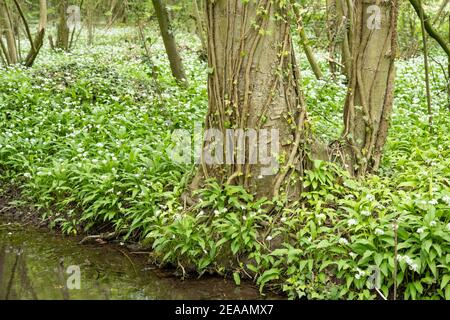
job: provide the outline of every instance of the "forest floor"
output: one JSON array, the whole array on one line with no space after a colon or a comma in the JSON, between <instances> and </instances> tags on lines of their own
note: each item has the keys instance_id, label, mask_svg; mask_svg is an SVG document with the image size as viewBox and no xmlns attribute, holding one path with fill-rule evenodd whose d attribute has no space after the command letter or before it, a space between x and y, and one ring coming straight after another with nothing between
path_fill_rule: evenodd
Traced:
<instances>
[{"instance_id":1,"label":"forest floor","mask_svg":"<svg viewBox=\"0 0 450 320\"><path fill-rule=\"evenodd\" d=\"M283 291L292 298L346 298L373 299L392 296L395 273L397 286L402 298L450 298L450 131L445 80L438 63L432 63L432 79L434 130L429 129L421 57L399 62L392 125L382 167L379 173L361 180L353 180L335 164L316 161L314 169L307 172L304 183L311 190L299 196L299 201L288 207L282 201L256 200L242 188L219 185L213 181L197 194L203 201L194 208L186 208L179 198L191 178L194 166L174 162L166 151L173 146L172 133L178 129L193 130L193 123L202 123L207 109L207 66L199 57L197 40L187 36L181 39L182 53L190 84L188 88L179 88L171 77L162 44L158 42L151 47L152 55L149 59L130 29L114 29L91 48L80 43L71 53L44 52L34 68L27 70L19 67L0 71L0 162L1 184L4 195L0 203L3 208L33 205L29 217L68 234L97 234L115 231L125 239L153 248L152 256L157 262L178 267L181 273L216 273L231 277L239 284L242 278L251 278L262 290L273 289ZM344 78L327 76L322 80L315 79L304 58L300 58L311 128L322 141L334 141L342 130L342 108L346 92ZM379 291L368 285L375 273ZM266 212L268 203L275 204L276 212ZM319 55L323 70L327 69L325 56ZM435 56L433 60L446 64L444 57ZM157 72L157 81L151 76L155 65Z\"/></svg>"}]
</instances>

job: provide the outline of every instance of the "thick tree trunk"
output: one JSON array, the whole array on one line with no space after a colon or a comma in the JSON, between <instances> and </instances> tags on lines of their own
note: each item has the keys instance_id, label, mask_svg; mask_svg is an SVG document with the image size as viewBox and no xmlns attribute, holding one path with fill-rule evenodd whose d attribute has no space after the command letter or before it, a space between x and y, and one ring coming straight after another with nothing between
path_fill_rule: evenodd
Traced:
<instances>
[{"instance_id":1,"label":"thick tree trunk","mask_svg":"<svg viewBox=\"0 0 450 320\"><path fill-rule=\"evenodd\" d=\"M182 63L175 40L172 30L168 14L165 4L160 0L152 0L155 10L156 15L159 23L161 33L164 43L170 64L173 76L175 77L180 84L187 85L187 80Z\"/></svg>"},{"instance_id":2,"label":"thick tree trunk","mask_svg":"<svg viewBox=\"0 0 450 320\"><path fill-rule=\"evenodd\" d=\"M398 13L398 4L397 0L380 1L374 0L355 1L355 17L352 41L351 45L353 49L352 70L344 114L345 126L344 138L347 143L344 162L351 173L358 176L377 170L380 164L387 135L392 108L395 73L395 62L397 50L397 34L396 30Z\"/></svg>"},{"instance_id":3,"label":"thick tree trunk","mask_svg":"<svg viewBox=\"0 0 450 320\"><path fill-rule=\"evenodd\" d=\"M201 167L190 188L199 188L207 178L216 178L219 182L244 186L259 197L269 197L284 195L298 197L301 186L300 178L303 174L305 159L304 146L306 141L304 126L306 111L303 95L300 85L300 75L295 59L290 31L291 22L288 17L288 10L292 10L289 1L283 4L279 1L267 0L245 2L240 0L217 0L207 2L208 59L211 72L208 79L209 107L205 126L207 130L201 154Z\"/></svg>"}]
</instances>

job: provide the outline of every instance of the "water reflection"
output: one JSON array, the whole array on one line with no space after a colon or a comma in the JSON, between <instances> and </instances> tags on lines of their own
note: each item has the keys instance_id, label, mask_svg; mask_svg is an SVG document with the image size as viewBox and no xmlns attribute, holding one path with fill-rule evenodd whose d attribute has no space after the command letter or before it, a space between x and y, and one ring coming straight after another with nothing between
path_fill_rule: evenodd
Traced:
<instances>
[{"instance_id":1,"label":"water reflection","mask_svg":"<svg viewBox=\"0 0 450 320\"><path fill-rule=\"evenodd\" d=\"M256 289L251 286L236 287L232 281L215 278L198 279L183 281L148 265L142 255L138 256L127 252L118 247L110 246L80 246L73 239L51 234L31 228L13 227L0 223L0 300L17 299L55 299L59 300L68 299L129 299L261 299ZM77 283L77 272L67 272L70 265L76 271L79 266L79 289L74 289L70 286Z\"/></svg>"}]
</instances>

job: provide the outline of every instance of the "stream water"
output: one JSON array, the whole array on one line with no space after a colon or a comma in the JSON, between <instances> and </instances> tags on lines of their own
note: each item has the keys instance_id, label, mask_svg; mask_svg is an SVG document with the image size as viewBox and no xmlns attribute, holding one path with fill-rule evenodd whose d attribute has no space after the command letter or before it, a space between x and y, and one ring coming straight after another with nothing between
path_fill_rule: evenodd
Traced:
<instances>
[{"instance_id":1,"label":"stream water","mask_svg":"<svg viewBox=\"0 0 450 320\"><path fill-rule=\"evenodd\" d=\"M182 280L149 264L144 254L134 254L119 246L109 245L79 245L77 239L67 237L31 227L0 222L0 300L17 299L36 299L40 300L57 299L111 299L115 300L128 299L192 299L196 300L209 299L261 299L257 289L247 283L237 287L232 280L210 277L198 279Z\"/></svg>"}]
</instances>

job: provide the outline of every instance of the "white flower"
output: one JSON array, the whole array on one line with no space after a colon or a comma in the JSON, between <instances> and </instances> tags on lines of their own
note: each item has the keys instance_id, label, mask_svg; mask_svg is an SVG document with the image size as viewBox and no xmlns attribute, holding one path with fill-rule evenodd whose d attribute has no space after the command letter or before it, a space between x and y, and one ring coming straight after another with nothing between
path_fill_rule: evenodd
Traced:
<instances>
[{"instance_id":1,"label":"white flower","mask_svg":"<svg viewBox=\"0 0 450 320\"><path fill-rule=\"evenodd\" d=\"M279 220L284 223L287 221L287 218L285 217L283 217ZM449 223L449 225L450 225L450 224Z\"/></svg>"},{"instance_id":2,"label":"white flower","mask_svg":"<svg viewBox=\"0 0 450 320\"><path fill-rule=\"evenodd\" d=\"M217 210L214 210L214 214L215 216L219 216L220 214L221 213Z\"/></svg>"},{"instance_id":3,"label":"white flower","mask_svg":"<svg viewBox=\"0 0 450 320\"><path fill-rule=\"evenodd\" d=\"M268 241L272 241L273 239L273 237L269 235L270 236L267 236L266 240Z\"/></svg>"},{"instance_id":4,"label":"white flower","mask_svg":"<svg viewBox=\"0 0 450 320\"><path fill-rule=\"evenodd\" d=\"M411 265L413 264L413 259L412 261L411 257L407 256L403 256L402 259L402 260L406 262L406 264Z\"/></svg>"},{"instance_id":5,"label":"white flower","mask_svg":"<svg viewBox=\"0 0 450 320\"><path fill-rule=\"evenodd\" d=\"M417 264L415 263L411 263L410 265L409 263L410 270L414 271L415 272L419 272L419 269Z\"/></svg>"},{"instance_id":6,"label":"white flower","mask_svg":"<svg viewBox=\"0 0 450 320\"><path fill-rule=\"evenodd\" d=\"M371 212L367 210L365 210L361 212L361 215L368 217L371 216Z\"/></svg>"},{"instance_id":7,"label":"white flower","mask_svg":"<svg viewBox=\"0 0 450 320\"><path fill-rule=\"evenodd\" d=\"M441 199L449 206L450 206L450 196L445 196Z\"/></svg>"},{"instance_id":8,"label":"white flower","mask_svg":"<svg viewBox=\"0 0 450 320\"><path fill-rule=\"evenodd\" d=\"M365 276L366 274L365 272L358 268L357 269L357 274L355 274L355 278L358 279L359 279Z\"/></svg>"},{"instance_id":9,"label":"white flower","mask_svg":"<svg viewBox=\"0 0 450 320\"><path fill-rule=\"evenodd\" d=\"M343 238L340 238L339 240L339 244L344 245L348 245L348 243L349 243L347 239Z\"/></svg>"},{"instance_id":10,"label":"white flower","mask_svg":"<svg viewBox=\"0 0 450 320\"><path fill-rule=\"evenodd\" d=\"M198 217L205 215L205 213L202 209L198 214Z\"/></svg>"},{"instance_id":11,"label":"white flower","mask_svg":"<svg viewBox=\"0 0 450 320\"><path fill-rule=\"evenodd\" d=\"M348 220L348 226L350 226L350 227L358 224L358 221L355 219L352 219Z\"/></svg>"},{"instance_id":12,"label":"white flower","mask_svg":"<svg viewBox=\"0 0 450 320\"><path fill-rule=\"evenodd\" d=\"M417 233L420 234L422 234L424 232L424 228L423 227L418 229L417 228Z\"/></svg>"},{"instance_id":13,"label":"white flower","mask_svg":"<svg viewBox=\"0 0 450 320\"><path fill-rule=\"evenodd\" d=\"M435 199L433 199L428 202L430 205L434 205L433 206L438 204L438 201Z\"/></svg>"},{"instance_id":14,"label":"white flower","mask_svg":"<svg viewBox=\"0 0 450 320\"><path fill-rule=\"evenodd\" d=\"M375 234L379 236L384 235L384 231L382 229L378 228L375 230Z\"/></svg>"},{"instance_id":15,"label":"white flower","mask_svg":"<svg viewBox=\"0 0 450 320\"><path fill-rule=\"evenodd\" d=\"M24 173L24 177L29 178L31 178L31 174L27 172L28 173Z\"/></svg>"},{"instance_id":16,"label":"white flower","mask_svg":"<svg viewBox=\"0 0 450 320\"><path fill-rule=\"evenodd\" d=\"M367 194L366 197L367 200L372 202L375 201L375 196L371 195L372 194Z\"/></svg>"},{"instance_id":17,"label":"white flower","mask_svg":"<svg viewBox=\"0 0 450 320\"><path fill-rule=\"evenodd\" d=\"M247 219L247 218L244 214L243 219L245 222Z\"/></svg>"},{"instance_id":18,"label":"white flower","mask_svg":"<svg viewBox=\"0 0 450 320\"><path fill-rule=\"evenodd\" d=\"M434 220L430 222L430 226L433 227L437 225L437 222Z\"/></svg>"}]
</instances>

